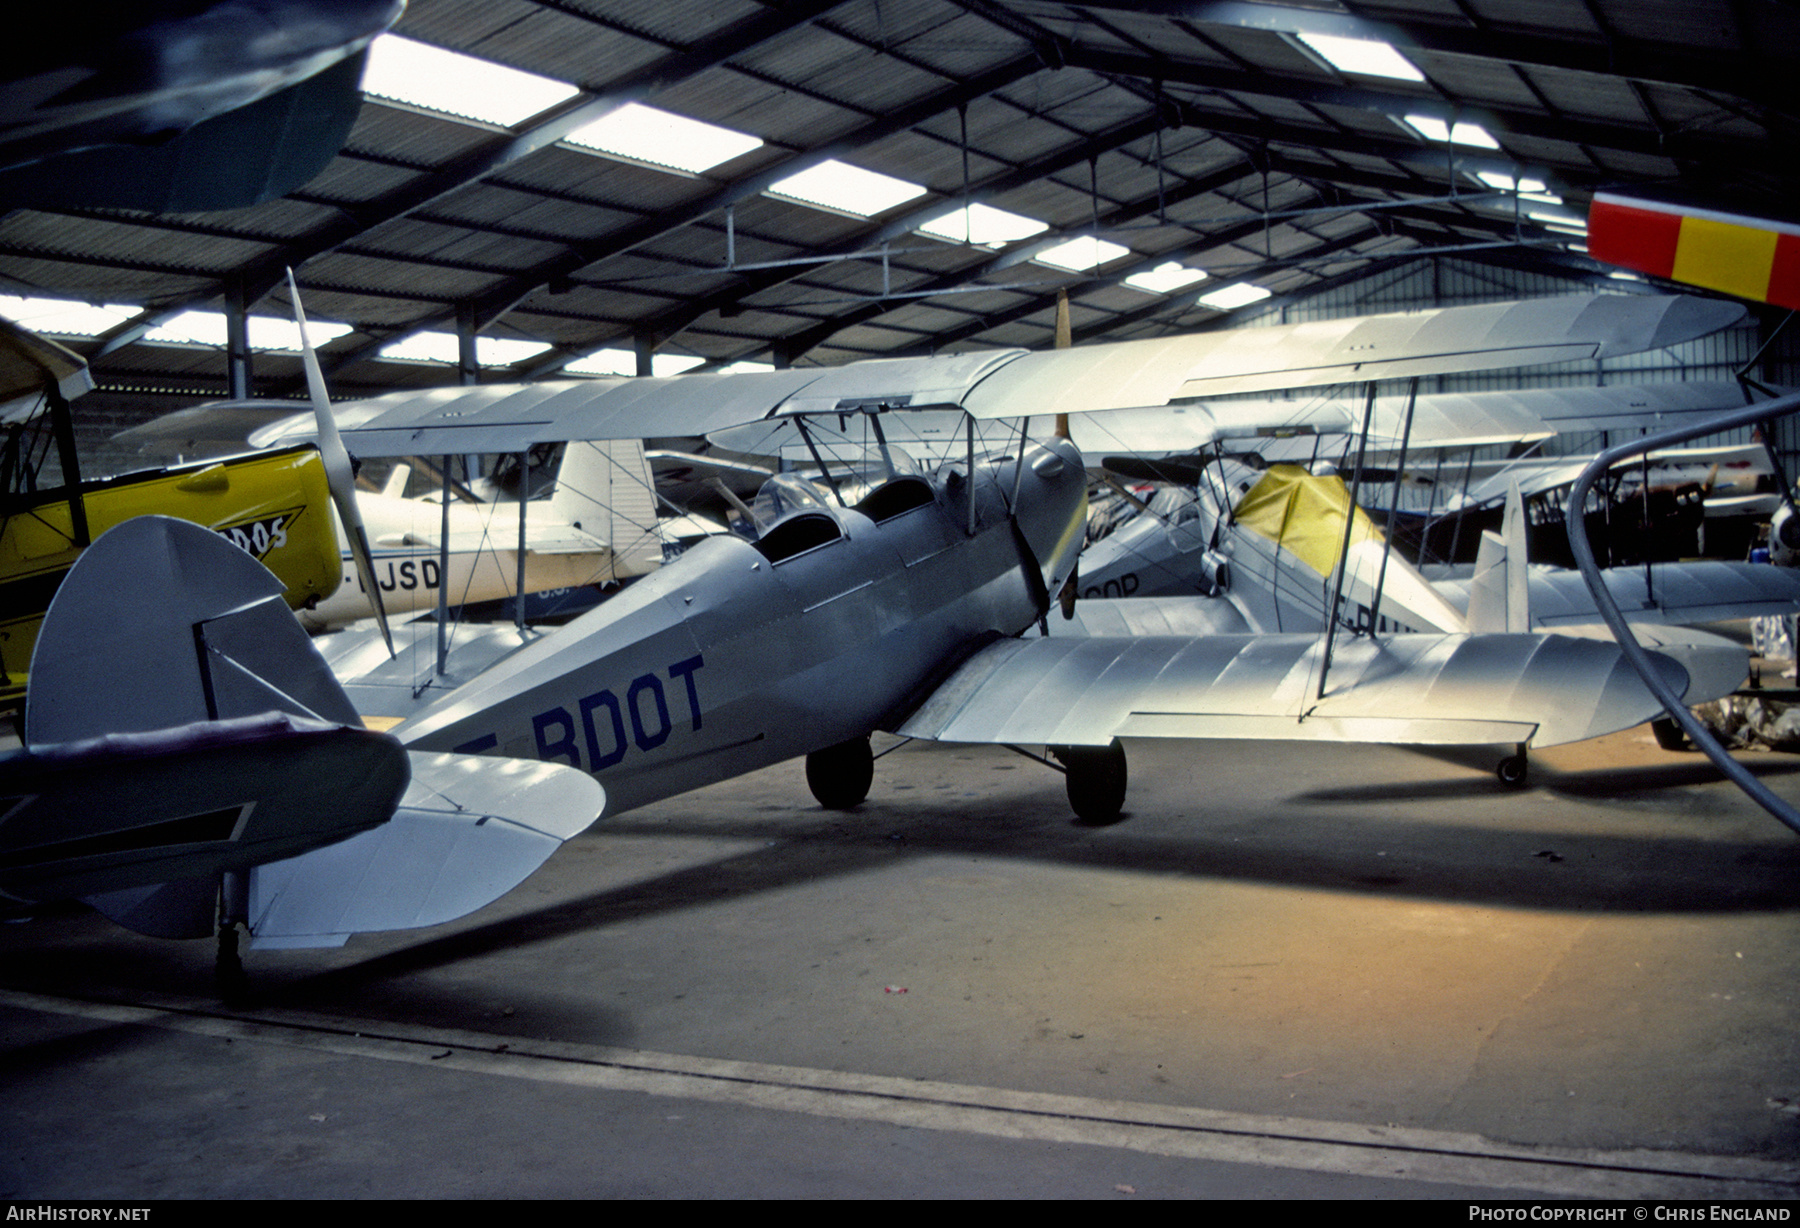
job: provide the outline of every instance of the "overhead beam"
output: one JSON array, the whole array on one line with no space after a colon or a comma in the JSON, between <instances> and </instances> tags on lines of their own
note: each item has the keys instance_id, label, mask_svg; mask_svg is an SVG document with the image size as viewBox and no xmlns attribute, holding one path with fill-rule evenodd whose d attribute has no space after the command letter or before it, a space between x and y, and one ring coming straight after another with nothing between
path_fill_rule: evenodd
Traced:
<instances>
[{"instance_id":1,"label":"overhead beam","mask_svg":"<svg viewBox=\"0 0 1800 1228\"><path fill-rule=\"evenodd\" d=\"M1408 114L1426 115L1447 122L1490 116L1495 120L1494 135L1503 140L1508 134L1699 163L1731 163L1766 155L1768 141L1704 135L1701 131L1679 130L1663 134L1650 129L1569 116L1553 115L1493 102L1465 105L1430 92L1301 80L1270 73L1253 73L1213 65L1076 45L1064 50L1067 65L1105 74L1187 85L1238 95L1262 96L1313 106L1385 114L1398 121Z\"/></svg>"},{"instance_id":2,"label":"overhead beam","mask_svg":"<svg viewBox=\"0 0 1800 1228\"><path fill-rule=\"evenodd\" d=\"M1315 33L1387 42L1403 52L1409 49L1509 63L1531 68L1551 68L1638 80L1647 83L1717 92L1751 101L1776 115L1798 116L1792 75L1800 65L1800 13L1774 0L1746 0L1736 7L1746 28L1739 28L1740 48L1728 51L1594 33L1590 39L1559 32L1555 36L1475 24L1396 19L1388 9L1378 20L1357 15L1355 0L1349 0L1344 12L1241 0L1065 0L1069 7L1149 13L1209 25L1265 30L1282 34Z\"/></svg>"},{"instance_id":3,"label":"overhead beam","mask_svg":"<svg viewBox=\"0 0 1800 1228\"><path fill-rule=\"evenodd\" d=\"M570 276L593 263L633 250L740 201L759 195L782 179L904 131L931 118L1024 79L1044 68L1034 53L1015 58L968 81L957 84L864 125L842 137L782 159L697 200L588 243L576 244L566 253L503 282L477 299L484 323L490 323L554 279Z\"/></svg>"},{"instance_id":4,"label":"overhead beam","mask_svg":"<svg viewBox=\"0 0 1800 1228\"><path fill-rule=\"evenodd\" d=\"M1038 161L1012 169L972 185L966 195L969 203L983 203L1014 189L1035 182L1154 134L1162 120L1152 113L1068 147ZM712 312L741 306L746 299L807 275L812 270L805 265L746 272L736 284L686 302L647 321L642 325L666 341ZM918 227L944 213L945 202L940 199L893 217L815 254L822 257L847 256L913 233ZM1177 204L1255 173L1247 163L1235 163L1231 167L1172 185L1163 195L1164 204ZM563 353L538 361L521 373L526 378L537 378L562 366L578 348L563 346ZM937 279L947 287L980 276L992 262L985 261L971 269ZM1058 230L1045 237L1010 246L1008 252L1027 246L1033 252L1066 239L1066 233ZM871 306L851 309L848 316L868 318L888 309ZM1155 200L1132 216L1154 211ZM607 338L597 336L592 345L602 345Z\"/></svg>"},{"instance_id":5,"label":"overhead beam","mask_svg":"<svg viewBox=\"0 0 1800 1228\"><path fill-rule=\"evenodd\" d=\"M1090 222L1011 244L989 258L967 268L933 278L907 289L908 298L878 301L842 312L782 341L791 357L803 354L845 328L864 323L910 303L921 292L956 290L987 276L1025 262L1043 250L1094 229ZM1255 172L1247 163L1239 163L1177 186L1182 200L1214 191ZM1165 192L1160 199L1151 196L1110 211L1101 217L1099 229L1103 230L1155 213L1159 203L1166 203L1172 194ZM1180 257L1179 253L1214 244L1217 240L1207 236L1173 251L1155 255L1105 277L1110 284ZM1189 222L1182 225L1191 229L1196 223ZM1005 285L994 287L1004 292Z\"/></svg>"}]
</instances>

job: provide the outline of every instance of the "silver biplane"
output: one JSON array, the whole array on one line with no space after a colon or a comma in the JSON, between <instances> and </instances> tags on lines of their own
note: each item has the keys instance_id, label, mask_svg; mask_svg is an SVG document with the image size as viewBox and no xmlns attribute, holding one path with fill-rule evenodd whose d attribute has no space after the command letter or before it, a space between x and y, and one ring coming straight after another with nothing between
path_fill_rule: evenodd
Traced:
<instances>
[{"instance_id":1,"label":"silver biplane","mask_svg":"<svg viewBox=\"0 0 1800 1228\"><path fill-rule=\"evenodd\" d=\"M1135 409L1235 391L1588 357L1675 342L1731 322L1739 309L1691 300L1609 296L1497 305L1029 353L1013 351L865 362L835 369L461 388L402 393L347 407L345 439L365 456L515 452L541 441L703 434L754 422L794 432L818 461L823 485L781 474L762 492L757 539L711 538L593 613L506 656L460 686L349 685L359 705L405 718L393 733L412 749L504 755L570 764L604 781L613 813L802 754L814 794L826 806L854 806L871 786L871 731L950 741L1045 745L1064 766L1071 804L1087 820L1118 814L1127 778L1119 737L1238 737L1515 746L1515 774L1523 774L1523 748L1588 738L1649 720L1661 711L1612 643L1539 634L1392 634L1337 643L1313 633L1058 634L1052 604L1072 575L1082 538L1088 480L1077 444L1061 437L977 456L975 422ZM1745 654L1733 645L1671 644L1658 666L1688 699L1727 691L1744 676ZM883 477L852 504L824 456L828 436L863 429ZM907 464L899 444L943 432L946 414L964 422L960 448L931 468ZM1214 434L1257 428L1196 410ZM929 411L910 432L904 411Z\"/></svg>"}]
</instances>

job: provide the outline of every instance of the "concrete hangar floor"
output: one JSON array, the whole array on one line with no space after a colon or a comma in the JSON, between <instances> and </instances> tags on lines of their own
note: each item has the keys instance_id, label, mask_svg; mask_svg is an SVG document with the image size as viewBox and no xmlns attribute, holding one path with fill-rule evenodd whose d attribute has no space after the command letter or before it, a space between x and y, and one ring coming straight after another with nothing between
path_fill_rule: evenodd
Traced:
<instances>
[{"instance_id":1,"label":"concrete hangar floor","mask_svg":"<svg viewBox=\"0 0 1800 1228\"><path fill-rule=\"evenodd\" d=\"M340 951L250 954L251 1000L223 1007L213 995L211 944L145 940L75 908L0 927L0 1194L10 1198L351 1197L1796 1197L1800 1186L1800 843L1693 755L1659 751L1646 728L1536 755L1526 789L1501 790L1486 763L1378 747L1133 742L1127 818L1109 828L1077 825L1055 776L1002 749L911 745L880 761L870 800L849 814L815 808L796 762L602 822L496 906L436 930L354 939ZM1800 758L1746 755L1775 790L1800 798Z\"/></svg>"}]
</instances>

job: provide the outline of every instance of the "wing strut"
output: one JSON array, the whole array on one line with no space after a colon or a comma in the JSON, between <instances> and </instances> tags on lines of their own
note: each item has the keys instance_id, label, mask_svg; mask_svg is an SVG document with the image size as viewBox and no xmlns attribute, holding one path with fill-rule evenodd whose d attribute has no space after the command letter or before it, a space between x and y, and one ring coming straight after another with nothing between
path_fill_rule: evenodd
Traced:
<instances>
[{"instance_id":1,"label":"wing strut","mask_svg":"<svg viewBox=\"0 0 1800 1228\"><path fill-rule=\"evenodd\" d=\"M1366 386L1365 411L1350 492L1350 504L1346 518L1346 529L1329 606L1325 613L1326 630L1321 662L1317 699L1321 701L1325 698L1333 644L1338 623L1338 613L1347 566L1367 444L1374 409L1376 382L1370 381Z\"/></svg>"},{"instance_id":2,"label":"wing strut","mask_svg":"<svg viewBox=\"0 0 1800 1228\"><path fill-rule=\"evenodd\" d=\"M448 606L450 583L448 568L448 548L450 529L451 468L454 457L446 453L442 459L442 473L439 560L440 567L438 600L436 610L436 674L443 678L447 673L448 633Z\"/></svg>"},{"instance_id":3,"label":"wing strut","mask_svg":"<svg viewBox=\"0 0 1800 1228\"><path fill-rule=\"evenodd\" d=\"M530 451L519 453L520 463L519 513L517 549L516 553L515 624L521 635L525 629L525 615L524 590L526 579L527 522L530 466ZM613 575L617 575L616 552Z\"/></svg>"},{"instance_id":4,"label":"wing strut","mask_svg":"<svg viewBox=\"0 0 1800 1228\"><path fill-rule=\"evenodd\" d=\"M1379 629L1381 603L1388 563L1392 553L1396 518L1399 508L1404 469L1417 399L1419 378L1415 376L1410 381L1407 406L1398 459L1394 470L1393 501L1387 520L1383 556L1377 579L1370 619L1371 634ZM1356 504L1353 498L1350 515L1354 516Z\"/></svg>"}]
</instances>

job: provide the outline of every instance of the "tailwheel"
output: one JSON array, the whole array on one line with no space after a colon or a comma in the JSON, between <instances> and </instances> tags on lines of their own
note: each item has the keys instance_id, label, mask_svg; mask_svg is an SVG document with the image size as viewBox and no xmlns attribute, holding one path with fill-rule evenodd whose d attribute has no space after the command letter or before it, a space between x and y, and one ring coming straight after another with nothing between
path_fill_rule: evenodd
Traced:
<instances>
[{"instance_id":1,"label":"tailwheel","mask_svg":"<svg viewBox=\"0 0 1800 1228\"><path fill-rule=\"evenodd\" d=\"M229 1004L243 1000L248 988L248 981L239 950L239 927L235 924L224 924L218 929L215 964L215 988L222 1001Z\"/></svg>"},{"instance_id":2,"label":"tailwheel","mask_svg":"<svg viewBox=\"0 0 1800 1228\"><path fill-rule=\"evenodd\" d=\"M1116 738L1104 747L1086 746L1051 746L1050 751L1065 767L1066 791L1070 805L1081 821L1092 824L1110 823L1120 816L1127 789L1127 764L1123 747Z\"/></svg>"},{"instance_id":3,"label":"tailwheel","mask_svg":"<svg viewBox=\"0 0 1800 1228\"><path fill-rule=\"evenodd\" d=\"M805 767L808 786L816 799L823 808L840 810L853 808L867 798L873 780L873 758L869 738L857 738L807 754Z\"/></svg>"},{"instance_id":4,"label":"tailwheel","mask_svg":"<svg viewBox=\"0 0 1800 1228\"><path fill-rule=\"evenodd\" d=\"M1509 788L1518 788L1523 786L1527 780L1529 762L1526 745L1520 744L1517 748L1516 753L1500 760L1495 770L1500 783Z\"/></svg>"}]
</instances>

